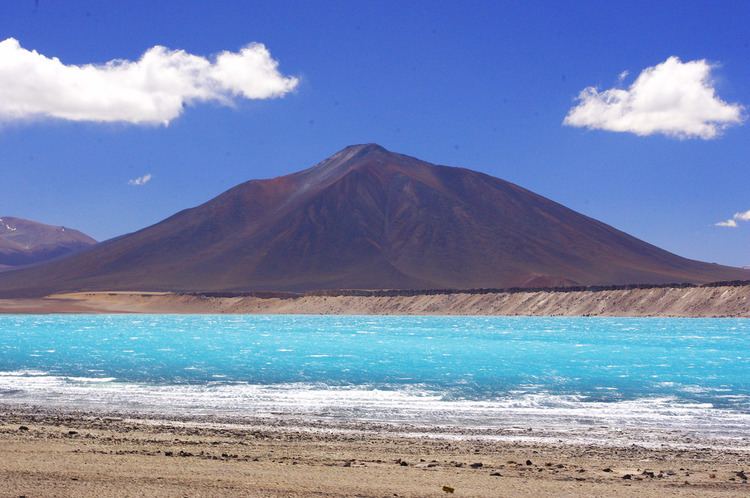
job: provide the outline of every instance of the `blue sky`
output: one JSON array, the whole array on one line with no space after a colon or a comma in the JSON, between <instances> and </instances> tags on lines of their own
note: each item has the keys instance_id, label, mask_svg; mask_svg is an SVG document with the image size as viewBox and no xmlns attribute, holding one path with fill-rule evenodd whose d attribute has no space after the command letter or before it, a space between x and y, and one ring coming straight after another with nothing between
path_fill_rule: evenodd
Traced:
<instances>
[{"instance_id":1,"label":"blue sky","mask_svg":"<svg viewBox=\"0 0 750 498\"><path fill-rule=\"evenodd\" d=\"M562 125L583 88L627 88L643 70L675 57L685 61L707 60L711 65L711 86L724 103L750 106L750 2L362 2L358 1L240 2L51 2L0 2L0 40L15 38L21 47L72 65L102 64L115 59L137 60L155 44L209 58L224 51L236 52L254 41L265 44L283 77L297 78L296 87L279 98L235 98L229 107L216 98L190 102L168 125L50 119L0 119L0 213L78 228L101 240L135 230L207 200L241 181L281 175L307 167L349 144L371 142L436 163L469 167L512 181L659 246L688 257L734 265L750 265L750 222L725 229L714 224L750 209L750 126L731 125L716 138L678 138L658 133L648 136ZM128 181L151 173L151 180L137 187Z\"/></svg>"}]
</instances>

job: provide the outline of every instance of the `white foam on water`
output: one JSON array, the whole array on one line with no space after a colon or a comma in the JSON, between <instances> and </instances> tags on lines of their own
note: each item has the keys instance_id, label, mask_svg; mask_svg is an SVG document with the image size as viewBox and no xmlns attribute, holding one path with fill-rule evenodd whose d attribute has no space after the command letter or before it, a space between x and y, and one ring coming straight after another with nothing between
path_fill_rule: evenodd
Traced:
<instances>
[{"instance_id":1,"label":"white foam on water","mask_svg":"<svg viewBox=\"0 0 750 498\"><path fill-rule=\"evenodd\" d=\"M113 377L65 377L63 378L69 382L90 383L109 383L113 382L117 379Z\"/></svg>"},{"instance_id":2,"label":"white foam on water","mask_svg":"<svg viewBox=\"0 0 750 498\"><path fill-rule=\"evenodd\" d=\"M731 447L750 447L750 413L715 408L710 403L688 403L669 396L607 402L590 400L584 396L516 392L493 400L447 400L442 393L417 385L384 387L358 386L333 386L300 383L261 385L218 381L193 385L162 385L122 382L110 377L63 377L32 370L0 372L0 403L33 405L45 407L116 411L168 416L287 417L297 419L348 423L355 422L408 425L412 429L419 427L433 435L468 434L481 437L524 439L543 437L574 439L622 444L637 442L651 445L693 442L697 445L707 445L709 440Z\"/></svg>"},{"instance_id":3,"label":"white foam on water","mask_svg":"<svg viewBox=\"0 0 750 498\"><path fill-rule=\"evenodd\" d=\"M19 377L40 376L45 376L50 374L44 371L36 370L16 370L14 371L3 371L5 372L0 371L0 377Z\"/></svg>"}]
</instances>

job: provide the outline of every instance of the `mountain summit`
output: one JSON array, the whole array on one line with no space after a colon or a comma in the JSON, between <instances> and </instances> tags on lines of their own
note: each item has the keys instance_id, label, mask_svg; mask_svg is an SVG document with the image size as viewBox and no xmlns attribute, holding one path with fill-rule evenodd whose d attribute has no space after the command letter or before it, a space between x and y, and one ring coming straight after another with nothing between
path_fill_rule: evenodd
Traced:
<instances>
[{"instance_id":1,"label":"mountain summit","mask_svg":"<svg viewBox=\"0 0 750 498\"><path fill-rule=\"evenodd\" d=\"M439 166L386 150L375 144L349 146L315 166L287 176L246 182L195 208L188 209L143 230L99 244L85 253L25 270L0 275L0 295L38 295L61 291L86 290L240 291L259 290L375 289L486 288L605 284L696 282L750 279L749 271L681 258L506 181L463 168Z\"/></svg>"},{"instance_id":2,"label":"mountain summit","mask_svg":"<svg viewBox=\"0 0 750 498\"><path fill-rule=\"evenodd\" d=\"M29 265L37 263L79 251L96 243L94 239L76 230L60 226L53 226L33 221L15 217L3 216L0 220L0 270Z\"/></svg>"}]
</instances>

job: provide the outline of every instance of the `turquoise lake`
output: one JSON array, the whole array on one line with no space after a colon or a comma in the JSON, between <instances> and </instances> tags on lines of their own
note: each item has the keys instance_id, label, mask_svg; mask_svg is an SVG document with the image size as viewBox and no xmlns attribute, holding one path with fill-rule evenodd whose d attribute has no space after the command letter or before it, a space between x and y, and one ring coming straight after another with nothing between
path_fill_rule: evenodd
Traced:
<instances>
[{"instance_id":1,"label":"turquoise lake","mask_svg":"<svg viewBox=\"0 0 750 498\"><path fill-rule=\"evenodd\" d=\"M0 315L0 403L183 415L274 416L474 428L478 430L584 430L589 427L623 431L636 427L680 431L747 442L750 435L750 319L432 317L191 315Z\"/></svg>"}]
</instances>

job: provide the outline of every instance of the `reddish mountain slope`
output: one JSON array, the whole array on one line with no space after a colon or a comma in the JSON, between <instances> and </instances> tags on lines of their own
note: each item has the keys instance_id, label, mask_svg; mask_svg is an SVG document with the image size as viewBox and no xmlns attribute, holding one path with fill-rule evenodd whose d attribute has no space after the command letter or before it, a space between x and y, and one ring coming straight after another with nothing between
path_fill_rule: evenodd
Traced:
<instances>
[{"instance_id":1,"label":"reddish mountain slope","mask_svg":"<svg viewBox=\"0 0 750 498\"><path fill-rule=\"evenodd\" d=\"M15 217L0 217L0 270L34 264L79 251L96 243L94 239L76 230L64 227L48 225Z\"/></svg>"},{"instance_id":2,"label":"reddish mountain slope","mask_svg":"<svg viewBox=\"0 0 750 498\"><path fill-rule=\"evenodd\" d=\"M595 284L702 282L750 278L750 272L681 258L508 182L467 169L437 166L372 145L357 145L345 149L313 167L285 177L246 182L197 207L179 213L151 227L100 244L82 254L21 271L7 272L0 276L0 295L29 295L72 290L163 290L186 291L303 290L342 288L461 288Z\"/></svg>"}]
</instances>

